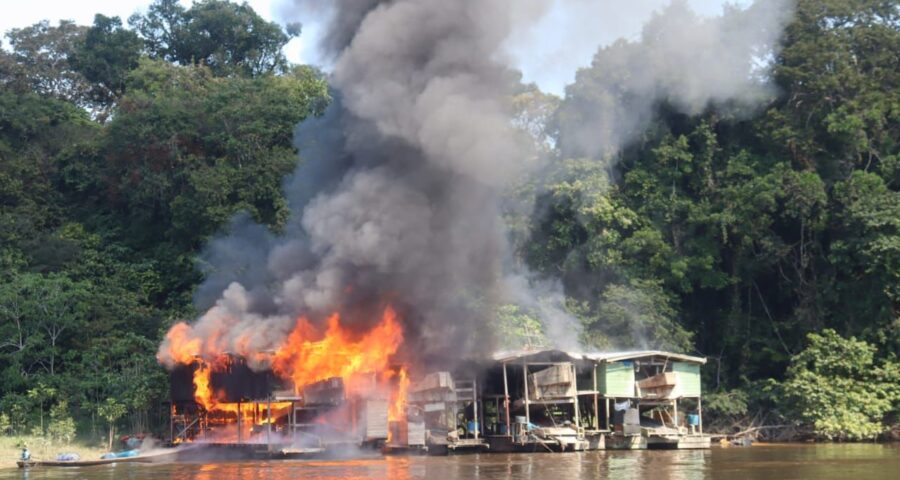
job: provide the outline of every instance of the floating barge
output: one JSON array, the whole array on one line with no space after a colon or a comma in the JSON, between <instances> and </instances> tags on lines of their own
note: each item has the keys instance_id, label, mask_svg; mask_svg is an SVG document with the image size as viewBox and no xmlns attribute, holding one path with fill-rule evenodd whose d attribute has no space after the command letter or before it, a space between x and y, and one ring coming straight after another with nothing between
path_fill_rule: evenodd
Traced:
<instances>
[{"instance_id":1,"label":"floating barge","mask_svg":"<svg viewBox=\"0 0 900 480\"><path fill-rule=\"evenodd\" d=\"M709 437L703 434L699 367L707 362L704 358L659 351L606 352L582 353L548 349L497 353L493 358L498 364L490 370L484 398L495 398L497 415L491 416L492 432L487 437L492 451L572 451L604 449L683 448L709 448Z\"/></svg>"}]
</instances>

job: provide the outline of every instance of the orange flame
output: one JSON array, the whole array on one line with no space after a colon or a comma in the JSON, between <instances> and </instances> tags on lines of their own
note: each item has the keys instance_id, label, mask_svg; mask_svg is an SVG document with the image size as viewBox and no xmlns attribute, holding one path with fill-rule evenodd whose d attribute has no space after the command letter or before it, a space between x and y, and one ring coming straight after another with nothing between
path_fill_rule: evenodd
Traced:
<instances>
[{"instance_id":1,"label":"orange flame","mask_svg":"<svg viewBox=\"0 0 900 480\"><path fill-rule=\"evenodd\" d=\"M194 395L195 400L200 404L208 411L212 411L216 405L210 385L210 376L211 370L208 364L201 361L193 374L193 383L195 388Z\"/></svg>"},{"instance_id":2,"label":"orange flame","mask_svg":"<svg viewBox=\"0 0 900 480\"><path fill-rule=\"evenodd\" d=\"M305 318L301 317L282 345L272 353L250 351L248 337L238 337L236 348L243 357L270 364L274 373L284 380L290 380L297 394L305 387L315 382L341 376L347 389L352 390L361 384L358 374L374 374L388 371L391 359L403 342L404 336L395 311L389 306L384 309L380 323L361 336L355 336L341 324L338 313L329 317L325 331L321 332ZM237 404L223 402L224 392L214 390L211 384L211 373L226 367L229 359L221 342L224 332L215 331L207 338L192 337L191 326L179 322L171 328L166 336L168 343L168 356L177 363L187 365L198 364L193 374L194 398L207 412L218 411L237 413ZM405 369L400 372L399 390L393 408L400 412L405 401L408 382Z\"/></svg>"},{"instance_id":3,"label":"orange flame","mask_svg":"<svg viewBox=\"0 0 900 480\"><path fill-rule=\"evenodd\" d=\"M406 367L402 367L399 371L399 376L397 388L394 392L389 407L388 417L389 421L395 421L404 420L406 417L406 410L408 390L410 382L408 376Z\"/></svg>"},{"instance_id":4,"label":"orange flame","mask_svg":"<svg viewBox=\"0 0 900 480\"><path fill-rule=\"evenodd\" d=\"M187 365L192 364L201 352L202 342L200 338L190 338L191 327L183 321L172 326L165 336L169 343L169 352L176 363Z\"/></svg>"},{"instance_id":5,"label":"orange flame","mask_svg":"<svg viewBox=\"0 0 900 480\"><path fill-rule=\"evenodd\" d=\"M275 353L272 362L273 371L282 378L290 378L298 394L303 387L319 381L340 376L348 386L354 374L367 373L376 373L387 369L391 358L397 351L403 340L403 333L394 311L391 307L387 307L383 313L381 322L356 341L341 325L339 316L335 314L328 319L326 333L319 339L314 327L304 318L298 319L297 324L284 343Z\"/></svg>"}]
</instances>

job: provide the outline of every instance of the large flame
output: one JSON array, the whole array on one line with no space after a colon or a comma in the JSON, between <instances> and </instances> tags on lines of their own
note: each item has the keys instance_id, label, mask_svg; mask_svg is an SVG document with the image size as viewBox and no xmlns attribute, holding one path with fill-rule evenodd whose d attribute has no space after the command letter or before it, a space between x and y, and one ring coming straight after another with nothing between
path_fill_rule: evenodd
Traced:
<instances>
[{"instance_id":1,"label":"large flame","mask_svg":"<svg viewBox=\"0 0 900 480\"><path fill-rule=\"evenodd\" d=\"M360 338L354 340L350 332L341 326L339 317L336 313L329 318L324 336L318 334L313 326L305 318L300 318L285 342L274 354L272 364L273 371L282 378L291 379L297 393L305 386L328 378L341 377L348 386L353 376L362 373L377 373L387 369L392 357L397 351L403 340L403 333L394 310L388 306L383 313L381 322Z\"/></svg>"},{"instance_id":2,"label":"large flame","mask_svg":"<svg viewBox=\"0 0 900 480\"><path fill-rule=\"evenodd\" d=\"M389 364L404 340L403 331L394 309L389 306L383 312L380 322L367 332L358 335L341 325L340 317L337 313L329 317L323 333L306 318L299 318L291 332L274 352L249 351L247 341L238 341L237 349L242 356L269 364L273 372L283 380L291 382L296 393L300 394L306 385L339 376L350 391L359 383L358 374L377 374L391 371ZM230 359L220 342L224 332L214 332L207 338L193 337L190 325L178 323L167 332L168 356L180 365L196 365L193 375L194 399L207 411L238 412L237 404L224 402L224 392L214 390L211 383L211 373L226 368ZM405 403L405 391L409 383L404 369L400 371L399 391L392 395L392 412L399 412L398 399Z\"/></svg>"},{"instance_id":3,"label":"large flame","mask_svg":"<svg viewBox=\"0 0 900 480\"><path fill-rule=\"evenodd\" d=\"M406 368L403 367L399 370L396 390L394 390L389 407L388 415L389 421L398 421L406 419L407 396L410 382L408 376Z\"/></svg>"}]
</instances>

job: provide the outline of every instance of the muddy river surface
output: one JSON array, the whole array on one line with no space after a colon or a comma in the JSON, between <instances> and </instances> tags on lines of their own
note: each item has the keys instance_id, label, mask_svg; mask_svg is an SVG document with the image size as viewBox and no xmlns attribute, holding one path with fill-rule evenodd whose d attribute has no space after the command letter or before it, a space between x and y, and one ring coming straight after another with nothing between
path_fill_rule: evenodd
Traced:
<instances>
[{"instance_id":1,"label":"muddy river surface","mask_svg":"<svg viewBox=\"0 0 900 480\"><path fill-rule=\"evenodd\" d=\"M589 479L667 479L676 480L711 479L831 479L852 480L875 479L900 479L900 445L772 445L692 451L604 451L558 454L547 453L462 455L446 457L376 457L350 460L266 461L228 461L213 463L125 464L78 468L35 468L25 471L14 469L0 469L1 479L174 479L229 480L273 479L394 479L398 480L417 479L441 480L448 479L539 479L562 480Z\"/></svg>"}]
</instances>

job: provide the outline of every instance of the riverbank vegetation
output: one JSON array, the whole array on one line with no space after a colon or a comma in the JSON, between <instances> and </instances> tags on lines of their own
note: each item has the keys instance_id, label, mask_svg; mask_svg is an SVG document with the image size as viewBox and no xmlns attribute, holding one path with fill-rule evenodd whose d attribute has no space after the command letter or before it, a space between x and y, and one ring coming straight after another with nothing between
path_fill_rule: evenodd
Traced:
<instances>
[{"instance_id":1,"label":"riverbank vegetation","mask_svg":"<svg viewBox=\"0 0 900 480\"><path fill-rule=\"evenodd\" d=\"M535 208L509 214L518 257L540 275L562 279L568 310L582 323L582 340L591 348L668 348L706 356L704 416L724 430L789 424L801 436L825 440L884 439L900 414L900 157L900 91L897 53L900 49L900 13L895 3L870 0L799 0L776 55L766 58L778 93L759 111L743 112L717 105L688 116L661 102L648 129L603 162L582 158L566 139L581 112L611 93L630 95L611 60L629 45L624 41L602 49L561 99L525 85L513 103L530 134L539 138L552 167L513 192ZM206 241L242 212L277 232L288 214L281 180L301 161L291 142L296 123L322 113L330 98L325 77L314 68L289 64L280 50L297 31L266 22L244 4L207 0L185 9L175 0L157 0L146 13L125 20L98 15L92 26L41 23L6 32L0 60L0 434L62 440L76 434L99 441L116 426L125 431L147 431L165 425L166 376L153 357L163 332L175 321L196 316L190 300L205 271L199 256ZM498 311L504 339L519 336L532 345L542 342L541 323L534 313L513 305Z\"/></svg>"}]
</instances>

